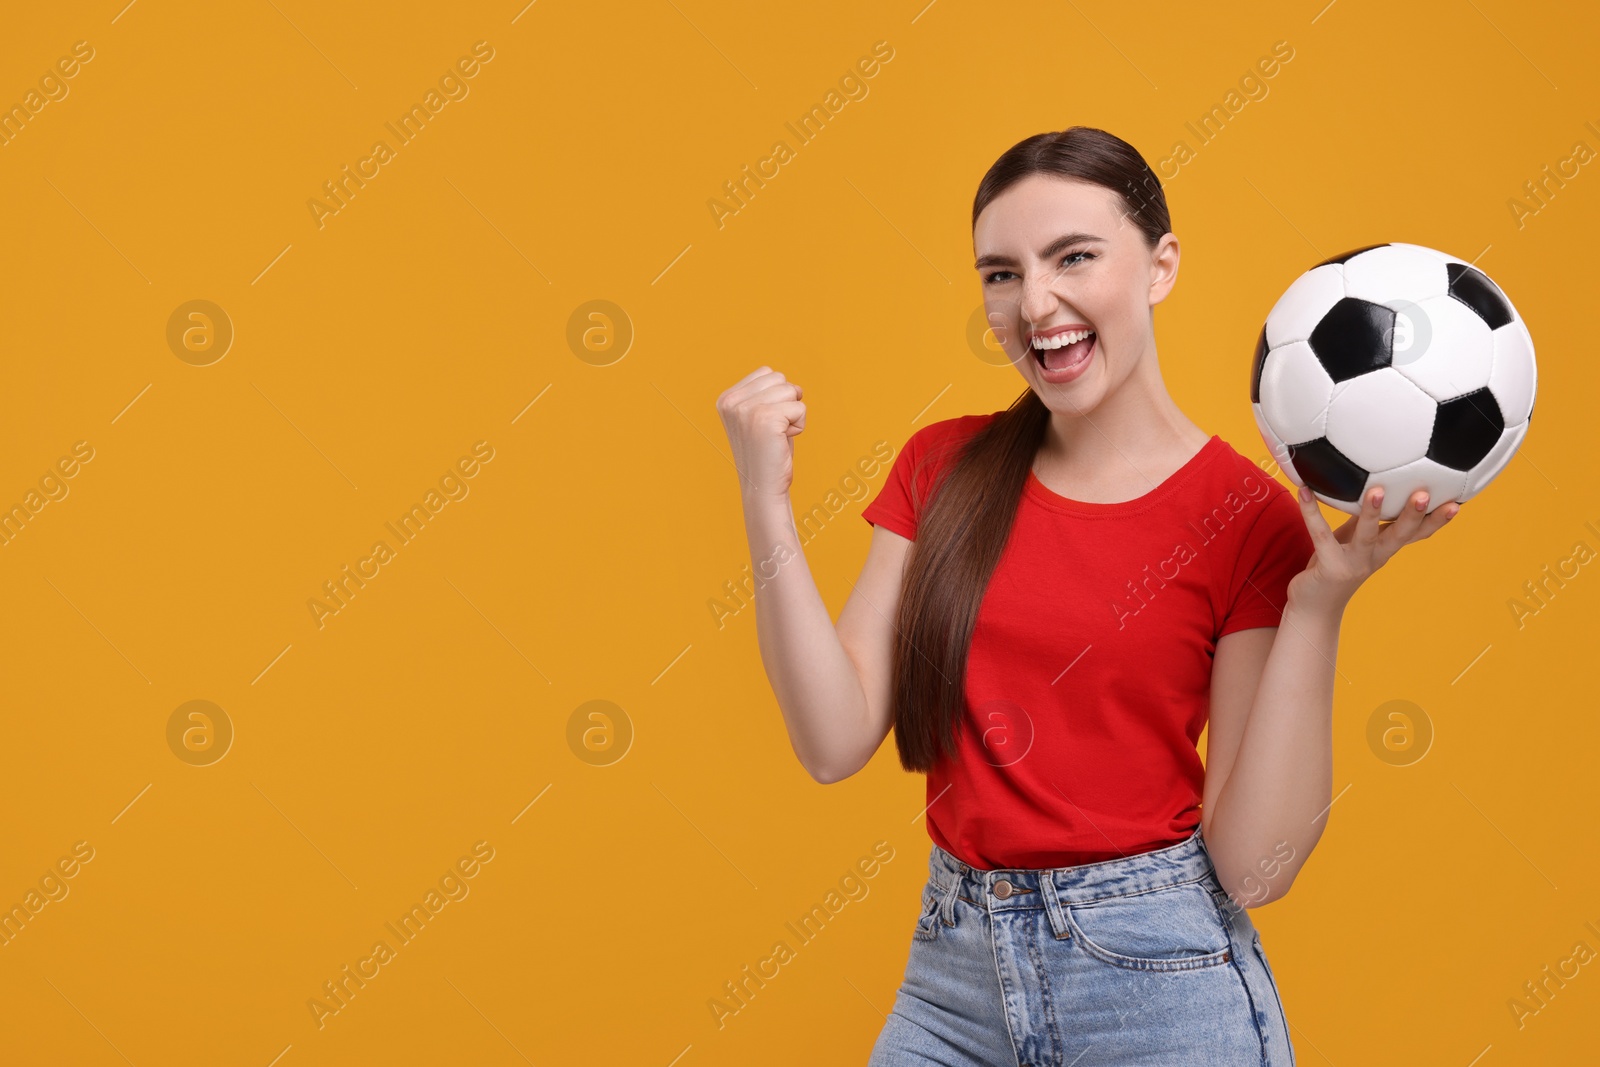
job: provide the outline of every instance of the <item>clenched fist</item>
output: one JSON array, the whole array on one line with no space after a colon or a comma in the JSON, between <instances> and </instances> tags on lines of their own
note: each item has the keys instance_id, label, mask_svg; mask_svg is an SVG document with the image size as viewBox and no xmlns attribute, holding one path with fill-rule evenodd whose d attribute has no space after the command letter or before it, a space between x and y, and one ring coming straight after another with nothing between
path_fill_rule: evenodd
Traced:
<instances>
[{"instance_id":1,"label":"clenched fist","mask_svg":"<svg viewBox=\"0 0 1600 1067\"><path fill-rule=\"evenodd\" d=\"M800 398L804 393L799 385L788 381L781 373L763 365L723 392L717 399L717 409L729 438L743 493L747 496L774 496L786 499L793 479L793 437L804 430L805 407Z\"/></svg>"}]
</instances>

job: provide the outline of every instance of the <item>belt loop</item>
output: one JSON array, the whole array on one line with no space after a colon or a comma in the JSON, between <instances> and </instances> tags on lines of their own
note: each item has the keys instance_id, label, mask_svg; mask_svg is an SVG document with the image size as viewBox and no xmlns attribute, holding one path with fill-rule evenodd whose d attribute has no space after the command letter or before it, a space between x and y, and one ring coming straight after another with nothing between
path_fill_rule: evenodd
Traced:
<instances>
[{"instance_id":1,"label":"belt loop","mask_svg":"<svg viewBox=\"0 0 1600 1067\"><path fill-rule=\"evenodd\" d=\"M1058 940L1069 939L1071 927L1066 915L1066 909L1058 895L1056 880L1053 871L1041 871L1039 877L1041 893L1053 935Z\"/></svg>"},{"instance_id":2,"label":"belt loop","mask_svg":"<svg viewBox=\"0 0 1600 1067\"><path fill-rule=\"evenodd\" d=\"M940 902L940 913L942 922L948 927L955 926L954 906L963 881L963 874L959 870L954 872L950 884Z\"/></svg>"},{"instance_id":3,"label":"belt loop","mask_svg":"<svg viewBox=\"0 0 1600 1067\"><path fill-rule=\"evenodd\" d=\"M1214 864L1208 847L1204 839L1202 826L1197 824L1190 838L1190 842L1194 844L1205 858L1209 866Z\"/></svg>"}]
</instances>

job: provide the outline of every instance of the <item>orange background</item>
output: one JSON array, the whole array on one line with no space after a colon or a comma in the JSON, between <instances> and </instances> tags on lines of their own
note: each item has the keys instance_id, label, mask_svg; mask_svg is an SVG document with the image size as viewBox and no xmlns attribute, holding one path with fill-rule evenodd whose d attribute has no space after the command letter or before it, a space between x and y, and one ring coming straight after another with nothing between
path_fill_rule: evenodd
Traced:
<instances>
[{"instance_id":1,"label":"orange background","mask_svg":"<svg viewBox=\"0 0 1600 1067\"><path fill-rule=\"evenodd\" d=\"M1164 377L1187 414L1249 455L1265 456L1248 409L1246 378L1259 322L1290 280L1323 257L1382 240L1416 241L1473 260L1512 296L1539 346L1536 424L1512 465L1442 534L1386 566L1346 613L1336 705L1336 800L1327 833L1289 896L1253 913L1275 966L1301 1064L1551 1064L1590 1056L1600 980L1584 965L1519 1025L1508 1003L1583 944L1600 951L1593 655L1598 578L1585 566L1519 628L1508 603L1600 527L1594 448L1591 294L1600 184L1591 162L1520 226L1508 203L1581 142L1600 149L1594 12L1554 4L1241 4L1222 12L1115 5L555 3L333 5L277 0L222 5L114 0L9 13L0 43L0 103L19 102L81 40L94 54L0 151L5 228L0 504L20 504L81 440L93 455L0 551L7 622L0 903L21 902L80 840L93 855L0 951L0 1061L94 1064L597 1063L864 1063L901 979L926 868L922 777L901 772L889 744L859 776L822 788L795 761L757 654L753 610L717 619L712 603L750 562L716 394L762 362L804 384L809 411L793 494L797 512L832 503L805 551L831 611L841 608L869 542L857 462L933 420L1004 407L1023 383L973 350L970 202L986 166L1017 139L1078 123L1111 129L1157 163L1182 139L1194 153L1167 186L1185 269L1157 320ZM723 1027L707 1007L882 840L894 858ZM308 205L481 40L494 56L320 228ZM309 1005L481 841L491 853L451 902L321 1026ZM435 488L440 511L320 627L307 604ZM168 319L192 299L221 307L235 334L224 356L199 367L168 345ZM894 52L816 139L799 147L787 129L881 40ZM1187 129L1281 40L1295 53L1209 144ZM1414 762L1367 740L1377 708L1412 701L1432 746ZM783 138L795 155L720 228L707 202ZM222 709L186 741L168 742L174 712L197 699ZM574 311L596 299L616 306L584 343L568 343ZM493 454L468 478L447 477L479 441ZM596 699L616 705L609 724L573 716Z\"/></svg>"}]
</instances>

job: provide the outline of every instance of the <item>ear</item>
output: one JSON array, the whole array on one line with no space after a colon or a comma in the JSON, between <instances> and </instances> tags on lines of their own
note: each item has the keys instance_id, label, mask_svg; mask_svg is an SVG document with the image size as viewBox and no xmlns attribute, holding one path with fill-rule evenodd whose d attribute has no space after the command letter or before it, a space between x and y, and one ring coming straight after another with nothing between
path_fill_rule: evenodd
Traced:
<instances>
[{"instance_id":1,"label":"ear","mask_svg":"<svg viewBox=\"0 0 1600 1067\"><path fill-rule=\"evenodd\" d=\"M1151 250L1151 281L1149 294L1151 306L1163 302L1175 284L1179 265L1180 253L1179 243L1175 235L1169 232L1162 236L1155 248Z\"/></svg>"}]
</instances>

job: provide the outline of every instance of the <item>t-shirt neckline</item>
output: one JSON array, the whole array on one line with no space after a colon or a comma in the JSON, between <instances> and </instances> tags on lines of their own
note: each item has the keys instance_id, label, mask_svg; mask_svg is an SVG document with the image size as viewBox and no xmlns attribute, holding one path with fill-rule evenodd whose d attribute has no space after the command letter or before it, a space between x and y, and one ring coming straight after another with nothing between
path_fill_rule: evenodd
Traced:
<instances>
[{"instance_id":1,"label":"t-shirt neckline","mask_svg":"<svg viewBox=\"0 0 1600 1067\"><path fill-rule=\"evenodd\" d=\"M1218 434L1213 434L1194 455L1158 485L1146 493L1130 500L1106 503L1081 501L1061 495L1048 488L1036 475L1030 466L1025 484L1027 494L1046 508L1068 514L1093 517L1125 516L1145 510L1155 505L1179 488L1197 471L1222 449L1223 443Z\"/></svg>"}]
</instances>

